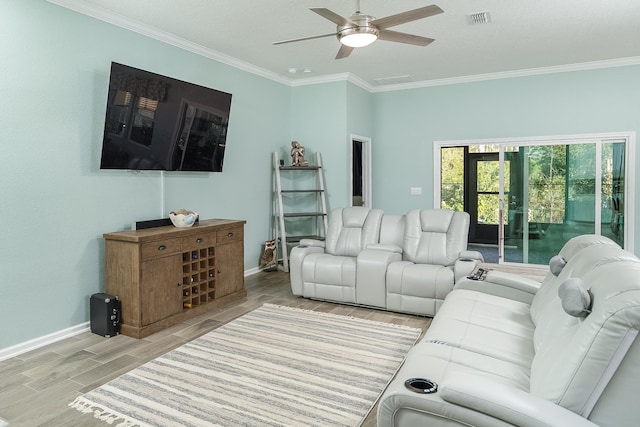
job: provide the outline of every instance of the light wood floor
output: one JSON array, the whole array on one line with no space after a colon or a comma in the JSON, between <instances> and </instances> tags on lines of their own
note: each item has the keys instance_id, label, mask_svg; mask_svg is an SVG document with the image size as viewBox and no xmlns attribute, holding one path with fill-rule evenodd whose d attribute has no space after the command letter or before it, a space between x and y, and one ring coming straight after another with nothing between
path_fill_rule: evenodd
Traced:
<instances>
[{"instance_id":1,"label":"light wood floor","mask_svg":"<svg viewBox=\"0 0 640 427\"><path fill-rule=\"evenodd\" d=\"M429 318L393 313L350 306L313 301L293 296L290 290L288 274L280 272L262 273L246 277L247 298L232 304L224 309L195 318L143 339L139 340L123 336L106 338L87 332L42 348L23 354L17 357L0 362L0 418L6 419L12 427L23 426L71 426L104 427L109 425L96 419L90 414L83 414L66 406L77 397L151 360L260 306L265 302L314 310L354 316L426 329L430 323ZM364 426L371 427L376 425L374 410L366 420Z\"/></svg>"}]
</instances>

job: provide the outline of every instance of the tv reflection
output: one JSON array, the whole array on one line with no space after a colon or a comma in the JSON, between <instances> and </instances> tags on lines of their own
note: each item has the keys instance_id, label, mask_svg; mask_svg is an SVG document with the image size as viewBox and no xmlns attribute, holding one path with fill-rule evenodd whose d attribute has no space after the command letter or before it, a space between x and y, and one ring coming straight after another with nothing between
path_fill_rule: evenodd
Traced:
<instances>
[{"instance_id":1,"label":"tv reflection","mask_svg":"<svg viewBox=\"0 0 640 427\"><path fill-rule=\"evenodd\" d=\"M231 100L231 94L163 76L115 63L112 63L102 149L101 169L115 169L222 172L224 158Z\"/></svg>"}]
</instances>

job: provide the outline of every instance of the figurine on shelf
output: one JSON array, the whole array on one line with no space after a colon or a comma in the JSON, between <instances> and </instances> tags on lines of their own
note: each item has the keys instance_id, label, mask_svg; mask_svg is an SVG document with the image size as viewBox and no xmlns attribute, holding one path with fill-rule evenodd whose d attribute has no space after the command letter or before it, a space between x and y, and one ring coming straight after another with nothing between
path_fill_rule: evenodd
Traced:
<instances>
[{"instance_id":1,"label":"figurine on shelf","mask_svg":"<svg viewBox=\"0 0 640 427\"><path fill-rule=\"evenodd\" d=\"M292 141L291 143L292 147L291 152L292 161L291 166L304 167L309 166L309 162L304 159L304 147L297 141Z\"/></svg>"}]
</instances>

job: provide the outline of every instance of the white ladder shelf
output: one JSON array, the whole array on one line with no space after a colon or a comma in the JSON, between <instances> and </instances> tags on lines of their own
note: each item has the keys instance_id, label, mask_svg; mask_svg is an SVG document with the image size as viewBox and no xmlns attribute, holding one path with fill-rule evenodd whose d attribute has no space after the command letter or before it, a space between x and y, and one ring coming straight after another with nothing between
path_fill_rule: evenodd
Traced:
<instances>
[{"instance_id":1,"label":"white ladder shelf","mask_svg":"<svg viewBox=\"0 0 640 427\"><path fill-rule=\"evenodd\" d=\"M273 152L273 161L276 199L275 214L277 221L275 228L275 239L282 256L282 268L285 272L289 272L289 250L288 245L296 243L303 239L313 239L324 240L327 227L327 208L321 154L315 152L315 165L303 166L289 166L281 165L278 152ZM296 177L292 174L315 174L314 186L310 188L283 188L282 172L289 175L289 183ZM296 219L315 219L309 227L308 233L302 234L287 231L292 229L292 222ZM309 204L301 205L295 202L296 196L307 197L311 195L316 197L311 203L313 210L303 209L309 208ZM287 204L282 200L285 196ZM306 183L309 176L301 176L307 178Z\"/></svg>"}]
</instances>

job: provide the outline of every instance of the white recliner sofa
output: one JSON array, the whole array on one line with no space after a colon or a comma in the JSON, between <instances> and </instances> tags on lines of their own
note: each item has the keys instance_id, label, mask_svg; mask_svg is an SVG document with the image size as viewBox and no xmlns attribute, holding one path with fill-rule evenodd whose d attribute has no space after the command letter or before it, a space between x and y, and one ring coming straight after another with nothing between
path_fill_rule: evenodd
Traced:
<instances>
[{"instance_id":1,"label":"white recliner sofa","mask_svg":"<svg viewBox=\"0 0 640 427\"><path fill-rule=\"evenodd\" d=\"M328 233L324 242L310 239L302 240L299 246L292 249L289 263L292 294L314 299L361 305L401 312L433 316L457 281L469 274L482 259L480 252L466 250L468 241L469 217L467 213L441 209L410 210L406 215L384 215L381 210L358 207L332 209L329 218Z\"/></svg>"},{"instance_id":2,"label":"white recliner sofa","mask_svg":"<svg viewBox=\"0 0 640 427\"><path fill-rule=\"evenodd\" d=\"M601 236L586 235L571 239L551 262L552 269L541 284L509 274L490 271L484 281L461 280L446 298L422 340L410 350L403 365L379 401L377 421L379 427L426 426L487 426L629 427L639 425L640 409L636 402L640 383L640 342L637 338L640 327L640 259Z\"/></svg>"}]
</instances>

